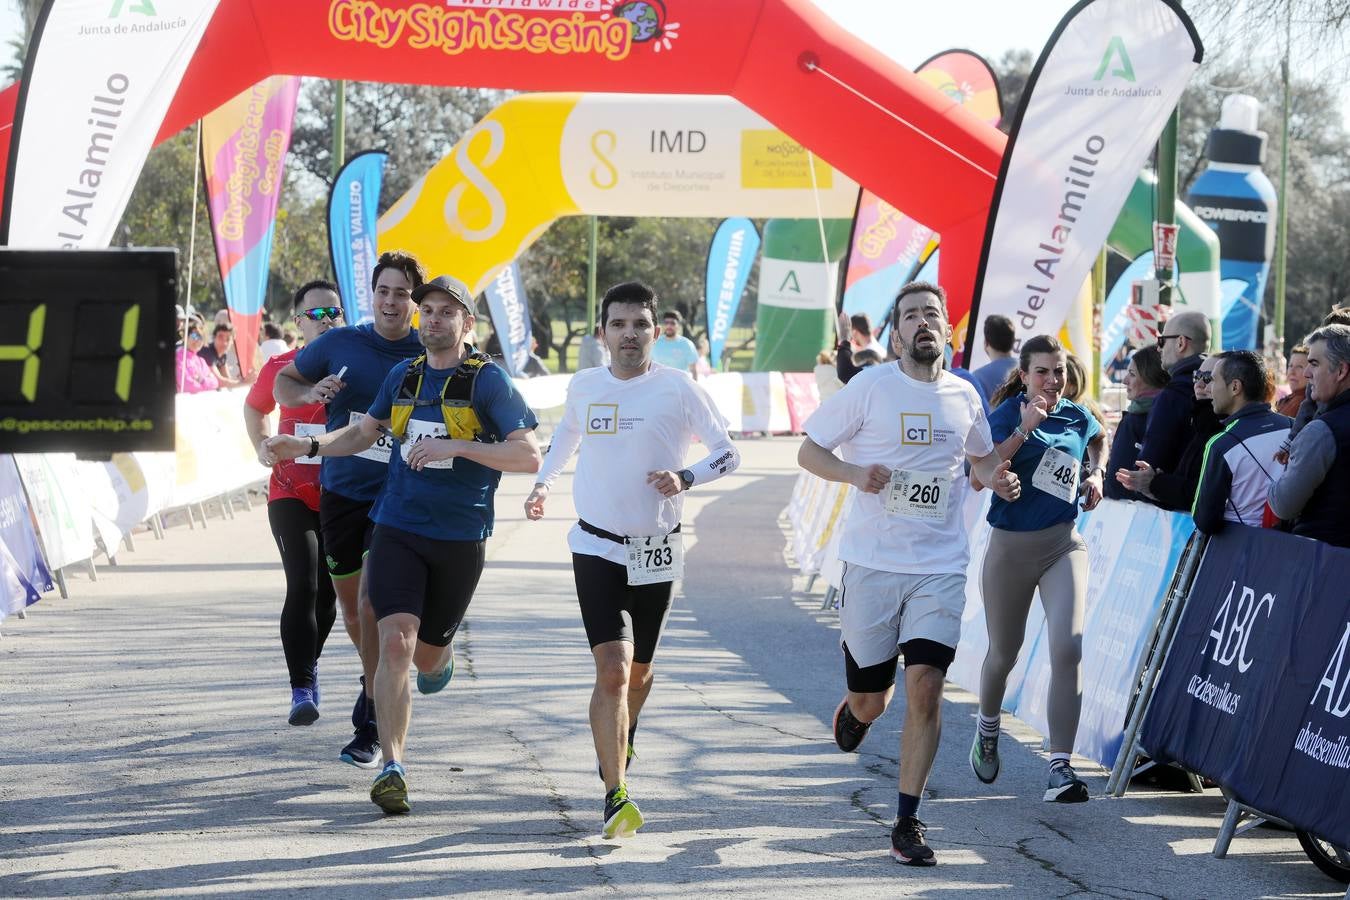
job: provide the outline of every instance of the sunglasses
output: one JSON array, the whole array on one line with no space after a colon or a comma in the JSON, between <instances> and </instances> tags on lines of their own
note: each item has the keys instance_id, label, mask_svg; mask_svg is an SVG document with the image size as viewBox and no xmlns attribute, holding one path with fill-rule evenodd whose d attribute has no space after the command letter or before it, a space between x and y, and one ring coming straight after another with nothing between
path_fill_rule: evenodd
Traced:
<instances>
[{"instance_id":1,"label":"sunglasses","mask_svg":"<svg viewBox=\"0 0 1350 900\"><path fill-rule=\"evenodd\" d=\"M1164 349L1166 341L1180 339L1183 335L1168 335L1158 334L1156 341L1156 346L1158 350Z\"/></svg>"},{"instance_id":2,"label":"sunglasses","mask_svg":"<svg viewBox=\"0 0 1350 900\"><path fill-rule=\"evenodd\" d=\"M342 310L337 307L318 307L307 310L301 311L299 315L316 322L322 321L326 319L335 321L341 319L343 316Z\"/></svg>"},{"instance_id":3,"label":"sunglasses","mask_svg":"<svg viewBox=\"0 0 1350 900\"><path fill-rule=\"evenodd\" d=\"M1214 376L1212 372L1208 372L1196 371L1193 376L1193 380L1194 382L1208 385L1213 383L1214 379Z\"/></svg>"}]
</instances>

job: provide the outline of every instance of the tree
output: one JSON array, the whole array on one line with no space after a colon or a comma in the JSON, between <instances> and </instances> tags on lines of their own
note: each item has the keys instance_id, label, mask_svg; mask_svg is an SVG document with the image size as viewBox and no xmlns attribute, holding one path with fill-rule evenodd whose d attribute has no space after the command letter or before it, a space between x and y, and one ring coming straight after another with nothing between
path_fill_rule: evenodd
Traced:
<instances>
[{"instance_id":1,"label":"tree","mask_svg":"<svg viewBox=\"0 0 1350 900\"><path fill-rule=\"evenodd\" d=\"M449 152L457 141L508 96L505 92L463 88L359 82L347 82L345 103L347 156L369 149L384 150L389 156L384 175L382 192L384 205L389 206ZM291 146L294 163L312 175L311 184L325 191L331 183L333 132L336 90L334 81L308 78L302 89Z\"/></svg>"},{"instance_id":2,"label":"tree","mask_svg":"<svg viewBox=\"0 0 1350 900\"><path fill-rule=\"evenodd\" d=\"M22 27L21 33L10 38L8 43L13 55L12 61L3 68L3 77L10 82L17 82L21 78L29 44L36 26L38 16L44 0L10 0L10 6L18 10Z\"/></svg>"}]
</instances>

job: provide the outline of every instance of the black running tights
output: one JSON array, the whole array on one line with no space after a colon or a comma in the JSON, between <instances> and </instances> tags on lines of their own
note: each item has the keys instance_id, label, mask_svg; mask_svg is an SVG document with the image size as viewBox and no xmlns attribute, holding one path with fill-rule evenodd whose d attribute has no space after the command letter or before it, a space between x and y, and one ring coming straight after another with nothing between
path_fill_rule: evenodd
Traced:
<instances>
[{"instance_id":1,"label":"black running tights","mask_svg":"<svg viewBox=\"0 0 1350 900\"><path fill-rule=\"evenodd\" d=\"M268 518L280 553L287 586L280 624L282 643L292 688L309 686L317 662L336 617L335 592L326 568L318 514L298 499L282 498L268 503Z\"/></svg>"}]
</instances>

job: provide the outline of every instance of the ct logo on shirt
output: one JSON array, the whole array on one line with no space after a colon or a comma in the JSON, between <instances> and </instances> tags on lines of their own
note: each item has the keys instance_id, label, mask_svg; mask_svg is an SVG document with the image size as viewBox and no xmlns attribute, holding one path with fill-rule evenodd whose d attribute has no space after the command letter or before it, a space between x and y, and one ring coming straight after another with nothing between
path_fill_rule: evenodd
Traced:
<instances>
[{"instance_id":1,"label":"ct logo on shirt","mask_svg":"<svg viewBox=\"0 0 1350 900\"><path fill-rule=\"evenodd\" d=\"M618 404L593 403L588 405L586 416L586 434L616 434L618 429Z\"/></svg>"},{"instance_id":2,"label":"ct logo on shirt","mask_svg":"<svg viewBox=\"0 0 1350 900\"><path fill-rule=\"evenodd\" d=\"M901 429L902 445L931 445L933 441L933 434L931 426L931 414L901 413Z\"/></svg>"}]
</instances>

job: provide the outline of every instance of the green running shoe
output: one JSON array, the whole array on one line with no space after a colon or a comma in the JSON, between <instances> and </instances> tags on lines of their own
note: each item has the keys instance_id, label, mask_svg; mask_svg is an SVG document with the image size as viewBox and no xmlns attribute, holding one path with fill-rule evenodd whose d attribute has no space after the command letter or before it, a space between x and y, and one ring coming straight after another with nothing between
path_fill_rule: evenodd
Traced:
<instances>
[{"instance_id":1,"label":"green running shoe","mask_svg":"<svg viewBox=\"0 0 1350 900\"><path fill-rule=\"evenodd\" d=\"M387 814L404 814L410 811L406 778L406 773L402 766L396 762L389 762L374 781L370 791L370 799Z\"/></svg>"},{"instance_id":2,"label":"green running shoe","mask_svg":"<svg viewBox=\"0 0 1350 900\"><path fill-rule=\"evenodd\" d=\"M604 819L603 836L607 839L620 838L632 836L644 823L644 819L637 805L629 798L626 785L621 784L606 795L604 809Z\"/></svg>"},{"instance_id":3,"label":"green running shoe","mask_svg":"<svg viewBox=\"0 0 1350 900\"><path fill-rule=\"evenodd\" d=\"M988 736L981 734L977 729L969 757L971 767L975 775L982 783L989 784L994 782L1000 772L1000 760L998 752L998 735Z\"/></svg>"}]
</instances>

